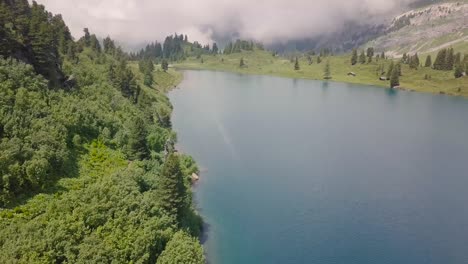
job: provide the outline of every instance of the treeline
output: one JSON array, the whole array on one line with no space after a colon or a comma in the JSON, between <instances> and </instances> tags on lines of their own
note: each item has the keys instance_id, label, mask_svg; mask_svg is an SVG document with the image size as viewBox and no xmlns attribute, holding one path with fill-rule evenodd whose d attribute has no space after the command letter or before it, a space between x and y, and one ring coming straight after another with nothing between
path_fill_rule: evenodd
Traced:
<instances>
[{"instance_id":1,"label":"treeline","mask_svg":"<svg viewBox=\"0 0 468 264\"><path fill-rule=\"evenodd\" d=\"M446 71L454 71L455 78L459 78L468 72L468 54L465 54L462 59L462 54L459 52L455 53L454 48L448 48L439 50L435 59L432 63L432 58L429 54L425 60L424 67L429 67L435 70ZM405 64L408 64L410 68L414 69L418 69L418 67L424 66L421 64L417 53L413 55L408 55L404 52L401 62Z\"/></svg>"},{"instance_id":2,"label":"treeline","mask_svg":"<svg viewBox=\"0 0 468 264\"><path fill-rule=\"evenodd\" d=\"M229 42L225 47L223 51L224 54L240 53L243 50L247 51L251 51L255 49L264 50L263 44L259 43L255 43L252 41L241 40L237 40L233 43L234 42Z\"/></svg>"},{"instance_id":3,"label":"treeline","mask_svg":"<svg viewBox=\"0 0 468 264\"><path fill-rule=\"evenodd\" d=\"M377 55L373 47L369 47L364 51L363 49L359 55L357 49L353 49L351 56L351 65L355 65L359 62L361 64L372 63L375 57L375 61L379 61L381 59L386 59L386 57L385 52L377 53Z\"/></svg>"},{"instance_id":4,"label":"treeline","mask_svg":"<svg viewBox=\"0 0 468 264\"><path fill-rule=\"evenodd\" d=\"M188 41L187 35L183 35L173 34L175 35L168 36L162 44L156 41L147 45L146 47L135 53L130 53L130 59L135 60L151 59L156 62L162 61L164 59L170 61L178 61L183 60L191 56L199 56L205 54L216 54L219 52L217 44L214 42L211 48L209 44L203 46L196 41L192 43Z\"/></svg>"},{"instance_id":5,"label":"treeline","mask_svg":"<svg viewBox=\"0 0 468 264\"><path fill-rule=\"evenodd\" d=\"M74 41L61 17L52 15L41 5L20 0L0 2L0 31L2 39L0 65L0 246L0 263L170 263L177 258L180 263L204 264L203 251L196 237L201 233L201 220L193 208L188 174L199 171L191 158L174 152L175 136L171 129L171 106L167 97L154 89L144 89L128 65L128 56L108 37L100 44L97 37L85 29L83 38ZM146 72L149 65L141 64Z\"/></svg>"},{"instance_id":6,"label":"treeline","mask_svg":"<svg viewBox=\"0 0 468 264\"><path fill-rule=\"evenodd\" d=\"M1 39L0 54L3 58L9 56L32 65L37 72L45 77L49 80L51 85L56 85L64 80L65 77L62 71L62 61L60 53L65 54L73 41L69 30L60 15L54 15L46 11L42 5L38 5L34 0L31 7L27 0L7 0L0 2L0 35Z\"/></svg>"}]
</instances>

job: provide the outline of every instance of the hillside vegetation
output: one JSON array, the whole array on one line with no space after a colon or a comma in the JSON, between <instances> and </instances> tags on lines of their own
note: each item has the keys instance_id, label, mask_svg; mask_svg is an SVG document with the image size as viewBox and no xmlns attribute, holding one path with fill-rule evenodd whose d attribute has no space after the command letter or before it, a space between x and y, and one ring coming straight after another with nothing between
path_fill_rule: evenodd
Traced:
<instances>
[{"instance_id":1,"label":"hillside vegetation","mask_svg":"<svg viewBox=\"0 0 468 264\"><path fill-rule=\"evenodd\" d=\"M76 41L69 37L69 31L60 16L55 16L46 11L44 7L34 2L30 6L26 0L0 2L0 29L2 36L0 70L0 263L174 263L177 255L177 263L204 263L203 249L197 239L201 231L201 220L193 208L188 175L199 170L191 157L173 152L177 136L171 129L170 119L172 108L165 93L180 81L181 75L171 70L166 72L158 67L149 72L155 81L148 87L125 53L107 37L102 47L95 36L85 29L83 37Z\"/></svg>"}]
</instances>

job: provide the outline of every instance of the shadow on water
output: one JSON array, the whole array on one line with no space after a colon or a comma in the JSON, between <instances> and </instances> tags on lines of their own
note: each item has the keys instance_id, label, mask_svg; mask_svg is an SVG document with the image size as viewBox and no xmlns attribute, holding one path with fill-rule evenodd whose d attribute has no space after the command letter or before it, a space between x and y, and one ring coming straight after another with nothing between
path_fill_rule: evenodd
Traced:
<instances>
[{"instance_id":1,"label":"shadow on water","mask_svg":"<svg viewBox=\"0 0 468 264\"><path fill-rule=\"evenodd\" d=\"M207 241L209 237L209 232L211 228L211 225L205 221L203 221L202 228L202 230L200 238L200 242L203 244L205 244Z\"/></svg>"},{"instance_id":2,"label":"shadow on water","mask_svg":"<svg viewBox=\"0 0 468 264\"><path fill-rule=\"evenodd\" d=\"M325 82L322 82L321 86L323 92L324 90L324 92L328 90L329 84L329 82L328 81L323 81Z\"/></svg>"},{"instance_id":3,"label":"shadow on water","mask_svg":"<svg viewBox=\"0 0 468 264\"><path fill-rule=\"evenodd\" d=\"M386 94L391 97L393 97L397 95L397 90L392 88L386 88L388 89L384 89L386 90Z\"/></svg>"},{"instance_id":4,"label":"shadow on water","mask_svg":"<svg viewBox=\"0 0 468 264\"><path fill-rule=\"evenodd\" d=\"M203 246L208 241L209 237L210 229L211 229L211 225L205 221L203 221L202 230L202 232L200 238L200 242ZM204 255L205 253L206 263L207 264L211 264L210 260L209 262L209 257L207 256L207 252L205 249Z\"/></svg>"},{"instance_id":5,"label":"shadow on water","mask_svg":"<svg viewBox=\"0 0 468 264\"><path fill-rule=\"evenodd\" d=\"M294 78L295 79L292 79L294 89L295 88L297 88L298 80L299 79Z\"/></svg>"}]
</instances>

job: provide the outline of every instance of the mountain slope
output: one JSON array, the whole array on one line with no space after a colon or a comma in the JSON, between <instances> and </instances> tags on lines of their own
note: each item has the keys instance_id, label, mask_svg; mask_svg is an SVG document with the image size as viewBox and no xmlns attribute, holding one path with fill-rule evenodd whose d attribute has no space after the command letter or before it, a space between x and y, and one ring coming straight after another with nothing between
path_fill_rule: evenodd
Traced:
<instances>
[{"instance_id":1,"label":"mountain slope","mask_svg":"<svg viewBox=\"0 0 468 264\"><path fill-rule=\"evenodd\" d=\"M435 4L411 10L400 15L394 18L387 28L387 33L367 43L363 48L373 47L380 51L385 51L387 55L397 58L402 56L405 53L433 53L443 48L454 47L457 51L468 52L468 1L459 1L457 2L448 2Z\"/></svg>"}]
</instances>

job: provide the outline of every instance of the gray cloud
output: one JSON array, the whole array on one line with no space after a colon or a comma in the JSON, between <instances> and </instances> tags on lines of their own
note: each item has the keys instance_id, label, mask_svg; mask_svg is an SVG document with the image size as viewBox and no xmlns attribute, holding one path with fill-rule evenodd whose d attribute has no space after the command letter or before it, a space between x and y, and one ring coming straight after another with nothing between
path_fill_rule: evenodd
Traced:
<instances>
[{"instance_id":1,"label":"gray cloud","mask_svg":"<svg viewBox=\"0 0 468 264\"><path fill-rule=\"evenodd\" d=\"M83 27L87 27L94 33L103 37L109 35L122 42L133 44L162 39L173 32L188 34L190 39L206 43L232 36L258 40L268 43L272 41L298 39L305 37L311 37L340 28L345 23L352 21L366 23L386 16L401 9L414 0L275 0L174 0L170 1L152 0L82 0L78 1L66 0L39 0L38 2L45 5L50 12L62 14L75 37L81 36Z\"/></svg>"}]
</instances>

